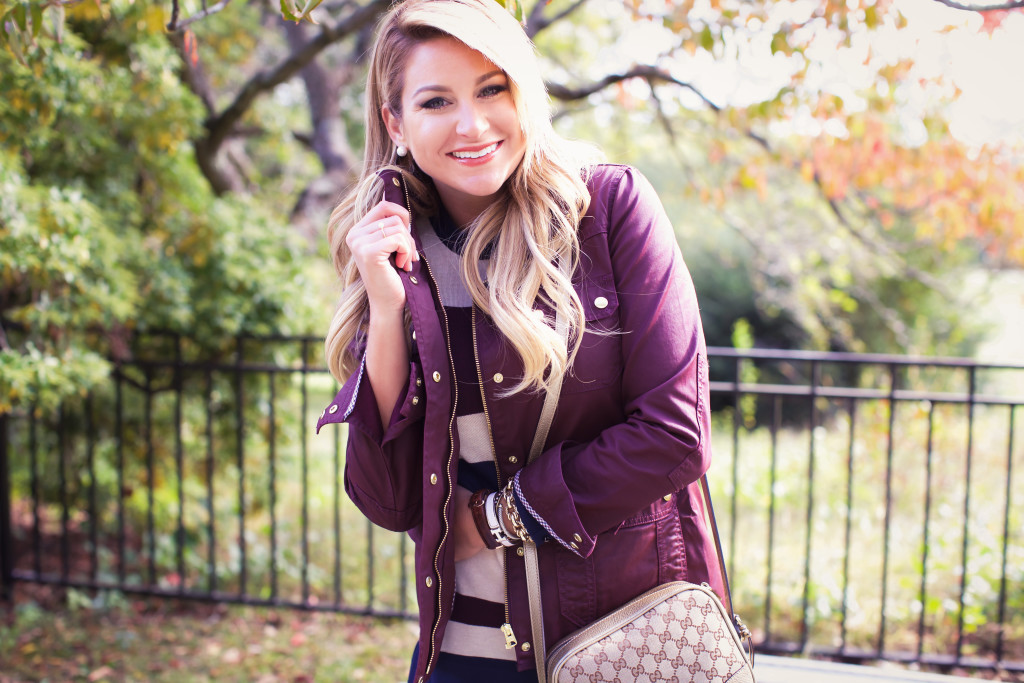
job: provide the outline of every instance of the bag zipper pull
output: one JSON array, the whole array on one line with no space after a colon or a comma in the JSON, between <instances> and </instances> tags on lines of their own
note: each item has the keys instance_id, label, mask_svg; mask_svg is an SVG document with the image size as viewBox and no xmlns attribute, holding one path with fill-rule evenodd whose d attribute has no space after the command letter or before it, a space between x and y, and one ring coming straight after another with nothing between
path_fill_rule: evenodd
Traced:
<instances>
[{"instance_id":1,"label":"bag zipper pull","mask_svg":"<svg viewBox=\"0 0 1024 683\"><path fill-rule=\"evenodd\" d=\"M501 630L505 638L505 645L506 649L514 649L517 644L517 640L514 634L510 623L506 623L501 626Z\"/></svg>"}]
</instances>

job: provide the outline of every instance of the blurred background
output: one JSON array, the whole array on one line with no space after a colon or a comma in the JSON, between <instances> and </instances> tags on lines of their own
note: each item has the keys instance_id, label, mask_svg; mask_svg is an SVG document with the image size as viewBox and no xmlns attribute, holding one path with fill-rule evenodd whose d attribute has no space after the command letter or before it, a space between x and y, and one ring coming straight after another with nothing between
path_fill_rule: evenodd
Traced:
<instances>
[{"instance_id":1,"label":"blurred background","mask_svg":"<svg viewBox=\"0 0 1024 683\"><path fill-rule=\"evenodd\" d=\"M727 354L714 359L717 467L724 473L717 483L732 556L740 558L739 594L755 618L755 635L770 642L772 610L781 640L806 652L816 627L842 611L842 622L821 641L845 651L847 639L885 656L884 638L962 664L965 635L980 634L976 650L1024 662L1024 622L1007 617L1022 598L1021 502L1010 489L1024 454L1015 429L1024 349L1024 0L981 4L937 0L504 0L538 44L560 133L596 143L610 161L640 167L661 194L696 285L709 345L748 354L744 366ZM337 488L344 433L315 440L308 427L337 389L323 370L321 344L339 292L325 243L326 218L360 166L366 52L388 0L0 0L0 443L1 579L71 586L59 605L109 615L124 594L201 594L209 602L295 603L308 613L327 602L363 613L409 617L406 541L375 538ZM20 681L45 661L77 662L74 676L133 677L81 643L58 657L23 648L55 625L43 616L46 599L32 595L9 613L0 654L21 657ZM398 655L387 676L402 677L408 626L372 639L317 624L290 646L325 637L364 643L332 663L329 677L358 680L383 658ZM739 381L852 387L850 395L793 406L740 396ZM870 560L870 599L834 577L857 573L857 530L884 541ZM954 379L930 365L897 366L896 357L956 357L968 374ZM229 678L242 660L260 661L243 642L209 654ZM772 533L795 545L792 573L772 568ZM834 454L847 479L813 481L815 460ZM832 566L812 569L811 536L842 538L846 546L813 557ZM838 362L830 353L890 354L831 372L814 363ZM260 613L251 643L284 629L281 616ZM796 358L756 356L769 348L822 354L799 372ZM744 565L744 533L770 541ZM926 587L938 560L952 592ZM930 455L945 448L952 470L934 475ZM890 566L888 551L903 544L914 552ZM889 520L903 505L909 537ZM935 516L950 520L951 533L928 529ZM740 433L755 453L740 467ZM906 389L910 410L896 414L897 393ZM400 588L374 589L375 570ZM992 416L974 409L991 389ZM927 500L899 501L906 491L928 491ZM888 582L907 596L892 608ZM179 671L166 662L142 679ZM882 392L855 414L864 391ZM993 457L971 467L972 452Z\"/></svg>"}]
</instances>

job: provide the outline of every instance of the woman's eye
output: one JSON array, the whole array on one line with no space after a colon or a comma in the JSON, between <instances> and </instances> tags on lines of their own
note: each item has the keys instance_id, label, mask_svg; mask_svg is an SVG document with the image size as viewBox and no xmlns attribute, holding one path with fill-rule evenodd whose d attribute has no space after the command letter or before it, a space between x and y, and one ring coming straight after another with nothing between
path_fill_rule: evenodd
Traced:
<instances>
[{"instance_id":1,"label":"woman's eye","mask_svg":"<svg viewBox=\"0 0 1024 683\"><path fill-rule=\"evenodd\" d=\"M420 106L423 109L438 109L444 106L446 103L444 99L440 97L434 97L422 103Z\"/></svg>"},{"instance_id":2,"label":"woman's eye","mask_svg":"<svg viewBox=\"0 0 1024 683\"><path fill-rule=\"evenodd\" d=\"M507 86L500 84L492 84L484 87L481 91L481 96L486 97L492 97L502 93L508 90Z\"/></svg>"}]
</instances>

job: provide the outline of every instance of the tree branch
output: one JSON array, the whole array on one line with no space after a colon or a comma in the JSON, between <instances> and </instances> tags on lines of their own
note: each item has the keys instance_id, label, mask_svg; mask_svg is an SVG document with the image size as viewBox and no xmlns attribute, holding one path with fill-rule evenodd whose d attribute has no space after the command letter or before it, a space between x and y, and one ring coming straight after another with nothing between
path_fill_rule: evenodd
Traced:
<instances>
[{"instance_id":1,"label":"tree branch","mask_svg":"<svg viewBox=\"0 0 1024 683\"><path fill-rule=\"evenodd\" d=\"M1024 8L1024 0L1012 0L994 5L980 5L959 3L955 0L933 0L936 2L954 9L976 12L983 12L999 10L1008 10Z\"/></svg>"},{"instance_id":2,"label":"tree branch","mask_svg":"<svg viewBox=\"0 0 1024 683\"><path fill-rule=\"evenodd\" d=\"M215 96L204 68L202 60L197 56L194 63L187 53L183 33L179 32L169 32L167 36L168 40L175 48L181 59L181 78L192 92L201 99L208 116L213 116L215 112Z\"/></svg>"},{"instance_id":3,"label":"tree branch","mask_svg":"<svg viewBox=\"0 0 1024 683\"><path fill-rule=\"evenodd\" d=\"M553 24L565 18L577 10L585 4L588 0L576 0L567 8L552 17L548 18L544 17L543 11L550 0L538 0L534 6L526 23L525 29L527 34L531 39L538 33Z\"/></svg>"},{"instance_id":4,"label":"tree branch","mask_svg":"<svg viewBox=\"0 0 1024 683\"><path fill-rule=\"evenodd\" d=\"M356 10L346 18L330 26L324 26L318 35L294 52L273 68L256 73L240 90L231 104L220 114L210 118L206 123L207 135L203 142L206 153L215 154L228 136L237 122L241 119L258 96L287 81L313 60L326 48L373 22L388 5L390 0L372 0L368 4Z\"/></svg>"},{"instance_id":5,"label":"tree branch","mask_svg":"<svg viewBox=\"0 0 1024 683\"><path fill-rule=\"evenodd\" d=\"M666 114L662 103L655 88L653 87L653 83L649 83L651 99L653 102L657 116L669 139L673 150L677 149L677 137L675 131L669 118Z\"/></svg>"},{"instance_id":6,"label":"tree branch","mask_svg":"<svg viewBox=\"0 0 1024 683\"><path fill-rule=\"evenodd\" d=\"M722 108L710 100L693 85L684 81L679 80L670 74L652 65L641 65L619 74L610 74L593 83L575 88L570 88L564 85L555 83L547 83L548 92L552 97L564 101L570 101L583 99L614 84L635 78L643 78L650 83L661 82L671 83L689 90L696 94L706 105L716 112L720 112Z\"/></svg>"},{"instance_id":7,"label":"tree branch","mask_svg":"<svg viewBox=\"0 0 1024 683\"><path fill-rule=\"evenodd\" d=\"M179 11L178 0L173 0L172 5L172 13L171 18L166 27L167 32L178 32L184 29L189 25L211 15L218 13L223 10L230 4L231 0L222 0L211 7L207 7L193 15L179 21L178 18Z\"/></svg>"}]
</instances>

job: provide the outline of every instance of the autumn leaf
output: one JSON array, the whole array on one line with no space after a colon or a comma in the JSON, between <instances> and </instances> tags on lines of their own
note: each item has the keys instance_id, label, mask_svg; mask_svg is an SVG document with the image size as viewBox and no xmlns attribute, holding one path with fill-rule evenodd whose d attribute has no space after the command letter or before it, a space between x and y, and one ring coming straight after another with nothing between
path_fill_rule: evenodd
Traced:
<instances>
[{"instance_id":1,"label":"autumn leaf","mask_svg":"<svg viewBox=\"0 0 1024 683\"><path fill-rule=\"evenodd\" d=\"M114 671L111 667L104 665L90 672L88 676L88 681L91 683L95 683L104 679L106 679L114 675Z\"/></svg>"},{"instance_id":2,"label":"autumn leaf","mask_svg":"<svg viewBox=\"0 0 1024 683\"><path fill-rule=\"evenodd\" d=\"M988 10L978 12L983 18L983 22L979 30L991 36L996 29L1001 26L1006 17L1010 14L1010 10Z\"/></svg>"},{"instance_id":3,"label":"autumn leaf","mask_svg":"<svg viewBox=\"0 0 1024 683\"><path fill-rule=\"evenodd\" d=\"M198 63L198 58L197 41L194 33L190 30L186 30L184 34L184 51L187 58L193 67Z\"/></svg>"}]
</instances>

